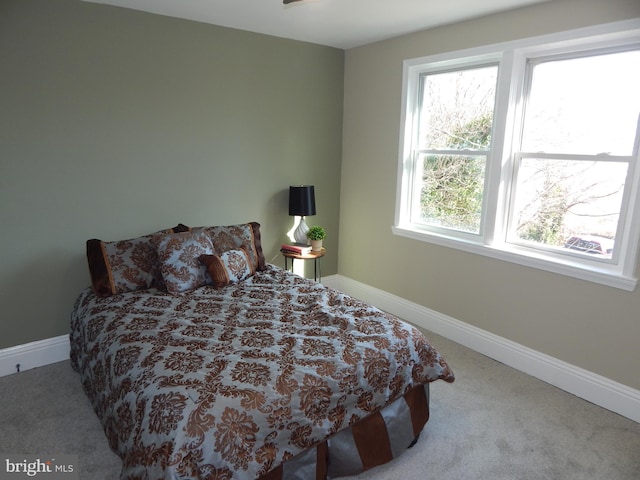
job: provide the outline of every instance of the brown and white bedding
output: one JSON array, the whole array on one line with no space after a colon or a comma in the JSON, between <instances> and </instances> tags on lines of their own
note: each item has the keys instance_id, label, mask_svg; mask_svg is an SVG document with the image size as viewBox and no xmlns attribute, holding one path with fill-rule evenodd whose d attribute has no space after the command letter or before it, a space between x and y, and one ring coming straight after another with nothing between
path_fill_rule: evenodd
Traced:
<instances>
[{"instance_id":1,"label":"brown and white bedding","mask_svg":"<svg viewBox=\"0 0 640 480\"><path fill-rule=\"evenodd\" d=\"M259 234L255 223L240 229L242 239L208 253L195 252L202 265L215 263L215 268L227 271L226 282L209 282L174 294L151 285L113 294L102 294L94 287L82 291L73 308L71 326L71 358L73 367L80 373L84 389L102 423L111 448L123 459L122 479L317 479L352 474L392 459L406 449L428 420L428 383L440 379L450 382L455 378L446 362L417 329L386 313L346 295L263 262L258 239L248 245L246 235ZM252 266L236 265L225 252L232 252Z\"/></svg>"}]
</instances>

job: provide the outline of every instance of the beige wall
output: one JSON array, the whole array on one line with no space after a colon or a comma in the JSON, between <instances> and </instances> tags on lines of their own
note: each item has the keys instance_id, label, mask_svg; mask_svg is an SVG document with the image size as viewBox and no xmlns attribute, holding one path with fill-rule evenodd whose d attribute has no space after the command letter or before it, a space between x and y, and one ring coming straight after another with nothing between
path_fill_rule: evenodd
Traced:
<instances>
[{"instance_id":1,"label":"beige wall","mask_svg":"<svg viewBox=\"0 0 640 480\"><path fill-rule=\"evenodd\" d=\"M0 223L2 227L0 255L0 348L68 333L69 314L78 292L90 283L84 253L86 239L95 237L107 240L130 238L182 222L193 226L238 223L255 220L261 223L267 260L282 264L277 250L292 222L286 209L289 184L311 183L316 185L318 214L307 221L325 226L329 234L323 274L336 273L341 152L344 51L76 0L0 0Z\"/></svg>"},{"instance_id":2,"label":"beige wall","mask_svg":"<svg viewBox=\"0 0 640 480\"><path fill-rule=\"evenodd\" d=\"M402 63L405 59L626 19L640 17L640 2L634 0L556 0L552 2L419 33L349 50L346 55L344 133L341 191L339 273L442 313L634 388L640 388L640 347L640 288L629 292L396 236L391 233L394 216L402 82Z\"/></svg>"}]
</instances>

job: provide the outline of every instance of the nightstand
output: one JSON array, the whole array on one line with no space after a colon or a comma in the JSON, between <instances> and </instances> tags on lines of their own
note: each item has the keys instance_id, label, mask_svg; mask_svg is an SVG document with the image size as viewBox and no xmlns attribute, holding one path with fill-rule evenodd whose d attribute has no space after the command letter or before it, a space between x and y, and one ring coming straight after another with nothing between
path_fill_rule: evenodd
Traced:
<instances>
[{"instance_id":1,"label":"nightstand","mask_svg":"<svg viewBox=\"0 0 640 480\"><path fill-rule=\"evenodd\" d=\"M281 251L282 255L284 256L284 260L285 270L289 270L288 261L291 258L291 269L293 272L293 264L295 259L302 260L314 260L314 280L320 282L322 277L321 272L321 268L322 258L325 254L326 251L324 247L319 251L315 252L313 251L307 254L298 254L289 252Z\"/></svg>"}]
</instances>

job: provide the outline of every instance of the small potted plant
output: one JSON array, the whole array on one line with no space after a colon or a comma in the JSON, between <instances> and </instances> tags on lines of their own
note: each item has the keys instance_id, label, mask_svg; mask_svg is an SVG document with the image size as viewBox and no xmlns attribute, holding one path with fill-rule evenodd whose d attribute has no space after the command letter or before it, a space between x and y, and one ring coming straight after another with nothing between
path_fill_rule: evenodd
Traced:
<instances>
[{"instance_id":1,"label":"small potted plant","mask_svg":"<svg viewBox=\"0 0 640 480\"><path fill-rule=\"evenodd\" d=\"M307 237L309 240L312 247L312 251L320 251L322 248L322 242L326 237L326 233L324 229L320 226L315 225L310 228L307 233Z\"/></svg>"}]
</instances>

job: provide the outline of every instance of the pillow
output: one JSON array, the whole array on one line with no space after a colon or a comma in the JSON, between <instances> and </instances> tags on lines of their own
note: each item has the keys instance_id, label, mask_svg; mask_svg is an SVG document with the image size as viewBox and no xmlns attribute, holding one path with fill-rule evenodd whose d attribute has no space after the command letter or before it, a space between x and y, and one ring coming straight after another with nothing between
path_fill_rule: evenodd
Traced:
<instances>
[{"instance_id":1,"label":"pillow","mask_svg":"<svg viewBox=\"0 0 640 480\"><path fill-rule=\"evenodd\" d=\"M100 296L108 296L116 294L151 288L165 288L157 259L156 246L157 242L161 236L167 233L188 231L189 227L179 223L177 226L133 239L107 242L97 239L91 239L86 242L86 251L92 286L96 294Z\"/></svg>"},{"instance_id":2,"label":"pillow","mask_svg":"<svg viewBox=\"0 0 640 480\"><path fill-rule=\"evenodd\" d=\"M226 251L219 255L201 255L200 260L206 267L215 288L221 288L230 284L237 283L246 279L255 273L255 269L251 260L246 250L242 248Z\"/></svg>"},{"instance_id":3,"label":"pillow","mask_svg":"<svg viewBox=\"0 0 640 480\"><path fill-rule=\"evenodd\" d=\"M260 224L256 222L227 226L200 227L199 229L204 229L211 238L214 248L214 253L219 255L227 251L242 248L246 251L253 266L254 271L264 270L266 264L261 244Z\"/></svg>"},{"instance_id":4,"label":"pillow","mask_svg":"<svg viewBox=\"0 0 640 480\"><path fill-rule=\"evenodd\" d=\"M199 260L200 255L213 254L213 246L209 237L204 231L190 231L181 233L166 234L158 242L157 251L161 272L167 291L173 294L195 289L210 282L206 269Z\"/></svg>"}]
</instances>

